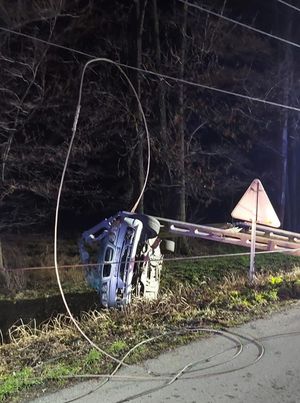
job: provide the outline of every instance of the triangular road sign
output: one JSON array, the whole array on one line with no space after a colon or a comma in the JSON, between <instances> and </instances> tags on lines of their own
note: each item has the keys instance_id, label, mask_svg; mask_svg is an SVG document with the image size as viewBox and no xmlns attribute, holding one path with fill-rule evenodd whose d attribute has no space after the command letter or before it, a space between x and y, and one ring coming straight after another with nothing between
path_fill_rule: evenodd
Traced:
<instances>
[{"instance_id":1,"label":"triangular road sign","mask_svg":"<svg viewBox=\"0 0 300 403\"><path fill-rule=\"evenodd\" d=\"M270 226L275 227L280 227L280 222L274 209L264 189L262 184L259 179L255 179L251 184L234 209L231 214L232 218L248 221L255 221L256 223Z\"/></svg>"}]
</instances>

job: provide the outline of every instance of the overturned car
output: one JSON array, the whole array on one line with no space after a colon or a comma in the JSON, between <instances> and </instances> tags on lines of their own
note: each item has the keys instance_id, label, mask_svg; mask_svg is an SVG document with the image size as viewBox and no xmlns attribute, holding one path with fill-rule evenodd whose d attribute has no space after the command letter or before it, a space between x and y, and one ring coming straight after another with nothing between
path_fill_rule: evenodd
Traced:
<instances>
[{"instance_id":1,"label":"overturned car","mask_svg":"<svg viewBox=\"0 0 300 403\"><path fill-rule=\"evenodd\" d=\"M157 298L163 259L161 248L163 245L167 251L174 251L174 241L163 241L158 237L160 230L160 223L156 218L142 214L136 214L122 211L117 214L101 222L82 234L79 247L81 259L84 265L85 274L88 284L98 292L101 306L109 308L121 308L130 303L133 294L137 296L152 299Z\"/></svg>"}]
</instances>

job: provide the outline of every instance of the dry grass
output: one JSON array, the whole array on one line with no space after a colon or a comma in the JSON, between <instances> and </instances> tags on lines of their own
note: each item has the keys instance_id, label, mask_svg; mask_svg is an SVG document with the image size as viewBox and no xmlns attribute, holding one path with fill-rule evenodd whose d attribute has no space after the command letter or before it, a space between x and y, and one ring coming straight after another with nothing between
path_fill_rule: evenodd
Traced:
<instances>
[{"instance_id":1,"label":"dry grass","mask_svg":"<svg viewBox=\"0 0 300 403\"><path fill-rule=\"evenodd\" d=\"M249 287L244 267L248 267L244 259L234 263L230 261L214 262L184 263L173 265L166 268L163 279L161 297L155 301L145 301L141 299L135 299L132 304L122 311L112 310L93 310L82 313L79 320L81 328L96 344L116 357L121 358L134 346L147 338L157 336L169 330L196 326L215 327L231 326L261 315L277 308L285 301L300 297L300 269L294 267L294 260L288 265L286 260L280 262L272 272L269 268L274 266L273 257L269 263L265 258L261 262L261 269L254 286ZM13 326L9 331L10 344L3 344L0 349L0 401L18 396L17 392L29 388L33 393L41 387L50 390L52 386L62 381L61 375L92 373L98 374L110 372L114 366L113 362L91 347L79 334L70 318L65 315L60 315L38 326L33 322L26 324L21 322ZM186 342L196 335L190 335L163 339L140 348L129 358L129 363L155 356L163 350ZM73 271L62 280L66 283L76 271ZM72 281L81 283L82 279L74 277ZM41 277L41 281L45 282L45 277ZM281 271L282 265L287 269Z\"/></svg>"},{"instance_id":2,"label":"dry grass","mask_svg":"<svg viewBox=\"0 0 300 403\"><path fill-rule=\"evenodd\" d=\"M54 269L47 269L28 271L17 270L21 268L38 267L50 267L54 265L53 250L53 238L36 235L32 235L28 237L17 236L12 238L7 237L2 243L4 267L13 271L0 272L1 282L0 289L0 293L13 296L20 293L33 294L37 294L37 289L41 292L57 288L56 278ZM60 239L58 245L58 261L60 266L68 265L71 268L61 268L60 273L62 282L68 287L76 289L79 284L84 284L84 278L82 269L75 266L81 263L79 257L77 244L76 240Z\"/></svg>"}]
</instances>

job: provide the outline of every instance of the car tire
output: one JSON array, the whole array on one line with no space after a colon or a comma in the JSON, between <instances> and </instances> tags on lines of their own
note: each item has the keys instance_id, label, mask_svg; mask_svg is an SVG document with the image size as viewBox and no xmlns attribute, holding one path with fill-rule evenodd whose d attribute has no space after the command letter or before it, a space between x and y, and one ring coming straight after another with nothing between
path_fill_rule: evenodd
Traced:
<instances>
[{"instance_id":1,"label":"car tire","mask_svg":"<svg viewBox=\"0 0 300 403\"><path fill-rule=\"evenodd\" d=\"M146 235L147 238L152 238L157 237L160 231L160 222L155 218L154 217L143 214L136 214L136 218L140 220L143 224L143 231Z\"/></svg>"}]
</instances>

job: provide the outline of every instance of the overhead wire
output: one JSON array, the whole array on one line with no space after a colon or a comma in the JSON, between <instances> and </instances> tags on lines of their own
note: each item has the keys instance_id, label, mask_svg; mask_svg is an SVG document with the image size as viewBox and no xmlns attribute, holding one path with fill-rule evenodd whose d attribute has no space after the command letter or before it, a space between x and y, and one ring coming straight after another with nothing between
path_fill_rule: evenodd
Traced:
<instances>
[{"instance_id":1,"label":"overhead wire","mask_svg":"<svg viewBox=\"0 0 300 403\"><path fill-rule=\"evenodd\" d=\"M88 57L93 59L97 57L97 56L66 46L57 44L56 43L45 40L42 39L35 36L34 36L10 29L2 26L0 26L0 31L1 31L24 37L24 38L34 40L40 43L46 44L57 48L71 52L82 55L83 56Z\"/></svg>"},{"instance_id":2,"label":"overhead wire","mask_svg":"<svg viewBox=\"0 0 300 403\"><path fill-rule=\"evenodd\" d=\"M300 48L300 44L296 42L289 40L260 29L256 28L252 26L229 17L197 4L189 2L188 0L176 0L179 2L185 4L190 7L198 9L206 13L222 19L234 24L268 37L277 40L281 42L295 47ZM47 44L61 49L69 51L91 58L95 58L98 56L66 46L57 44L37 37L32 35L23 33L6 27L0 26L0 30L5 32L10 33L21 36L28 39L32 39L37 41L41 43ZM300 8L297 7L283 0L276 0L276 1L294 9L300 12ZM125 65L121 65L124 67L133 68L133 66Z\"/></svg>"},{"instance_id":3,"label":"overhead wire","mask_svg":"<svg viewBox=\"0 0 300 403\"><path fill-rule=\"evenodd\" d=\"M108 61L120 67L124 67L138 71L154 75L161 78L164 78L191 85L197 86L202 88L220 92L225 94L232 95L255 101L260 102L274 106L291 109L299 112L300 108L294 107L265 100L245 95L198 83L191 82L186 80L155 72L116 62L103 58L96 58L99 62L100 59ZM300 45L296 43L250 26L213 11L185 0L177 0L191 7L194 7L212 15L256 32L273 38L288 44L295 46L299 48ZM61 49L74 52L85 56L95 58L94 55L48 41L26 34L19 32L0 26L0 30L18 35L26 38L35 40L48 45L54 46ZM144 190L145 190L146 180L138 200L132 209L133 212L136 208ZM78 118L80 111L80 105L76 113L73 128L76 127ZM150 159L148 154L147 175L149 174ZM143 111L141 111L145 127L147 126ZM148 145L149 147L149 134L146 127ZM276 0L287 5L290 5L282 0ZM88 64L94 61L90 61L84 66L84 71ZM181 258L171 258L169 260L177 260ZM131 87L135 93L134 87L130 84ZM22 270L29 270L32 268L26 268ZM140 102L138 99L139 106L140 108Z\"/></svg>"},{"instance_id":4,"label":"overhead wire","mask_svg":"<svg viewBox=\"0 0 300 403\"><path fill-rule=\"evenodd\" d=\"M96 345L84 334L82 332L77 322L73 317L66 302L59 278L57 256L57 238L58 216L61 193L67 166L72 146L76 131L80 110L80 102L78 102L78 107L76 111L73 127L73 132L64 167L58 194L55 221L54 253L55 269L59 286L65 306L76 327L91 345L102 353L118 363L117 367L111 376L123 365L126 358L133 349L137 348L137 345L125 355L121 361L117 359L101 349ZM84 73L88 65L97 61L104 61L115 64L116 66L130 68L142 72L154 75L158 77L175 81L226 94L271 105L294 110L300 112L299 108L273 102L241 94L202 84L190 82L185 80L143 69L115 62L111 60L103 58L98 58L95 60L91 60L85 65L81 80L81 84L80 91L82 91L82 86ZM291 42L273 35L233 20L203 8L202 10L231 22L251 29L256 32L261 33L294 46L300 47L300 45L294 44ZM1 30L17 34L21 36L37 40L41 42L49 44L65 50L69 50L71 49L61 45L53 44L50 42L41 40L31 36L0 27ZM173 378L169 381L168 385L175 381L186 369L190 365L187 365ZM135 210L145 189L146 181L145 181L139 198L131 211ZM181 2L193 7L201 9L202 8L186 1L178 0ZM93 57L92 55L76 50L76 53L89 57ZM148 157L148 164L147 168L149 173L150 160ZM255 362L263 355L263 349L262 351ZM142 111L144 123L146 124L145 116ZM140 345L148 342L148 340L138 344ZM227 254L228 257L233 254ZM134 91L134 87L130 84ZM138 101L140 106L139 98Z\"/></svg>"},{"instance_id":5,"label":"overhead wire","mask_svg":"<svg viewBox=\"0 0 300 403\"><path fill-rule=\"evenodd\" d=\"M300 12L300 8L295 6L296 5L293 5L283 0L275 0L278 2L295 10Z\"/></svg>"},{"instance_id":6,"label":"overhead wire","mask_svg":"<svg viewBox=\"0 0 300 403\"><path fill-rule=\"evenodd\" d=\"M217 91L226 94L238 96L247 99L255 100L259 102L270 104L274 106L278 106L300 111L300 109L298 108L263 100L245 95L209 86L202 84L190 82L186 80L176 78L168 75L157 73L152 71L131 66L115 62L110 60L109 62L114 64L120 68L123 67L130 68L142 72L154 75L158 77L176 81L196 86L202 88ZM66 160L58 195L58 200L56 212L55 227L55 243L54 247L55 251L55 269L58 282L60 283L57 259L57 223L59 203L63 181L65 174L66 168L75 134L80 111L80 105L79 103L75 116L73 126L73 134ZM92 57L94 56L62 45L55 44L49 41L45 41L33 36L14 31L0 26L0 30L12 33L50 45L66 50L75 52L85 56ZM60 291L63 297L64 303L69 314L72 318L72 314L67 306L67 303L63 295L63 291L60 284ZM94 59L85 64L84 71L88 65L97 59ZM148 157L147 173L149 172L150 160ZM141 198L144 190L145 190L146 180L140 196ZM81 83L81 87L80 92L82 89L82 85L84 74L83 72ZM135 210L139 200L138 200L132 210L133 211ZM74 320L74 325L78 328L78 323ZM106 58L98 58L97 61L103 60ZM142 112L144 122L145 124L145 118ZM135 92L134 87L131 84L131 86Z\"/></svg>"},{"instance_id":7,"label":"overhead wire","mask_svg":"<svg viewBox=\"0 0 300 403\"><path fill-rule=\"evenodd\" d=\"M195 8L208 14L217 17L226 21L242 27L260 34L264 35L268 37L279 41L286 44L300 48L300 44L294 42L262 30L241 22L235 19L233 19L224 15L213 11L209 9L194 3L190 3L189 1L185 0L176 0L179 2L185 4L189 7Z\"/></svg>"},{"instance_id":8,"label":"overhead wire","mask_svg":"<svg viewBox=\"0 0 300 403\"><path fill-rule=\"evenodd\" d=\"M300 108L298 107L275 102L260 98L251 96L237 92L228 90L222 89L218 87L207 85L176 77L161 73L151 70L137 67L114 61L115 64L121 67L126 68L146 74L154 76L162 79L184 84L203 89L231 96L234 96L239 98L261 103L263 104L281 108L298 112L300 112ZM20 33L16 31L0 26L0 30L25 37L46 44L71 52L82 55L89 58L97 58L97 56L65 46L46 41L31 35ZM289 44L300 48L300 45L294 42L288 41ZM186 2L182 0L177 0L183 3ZM188 3L192 6L197 7L191 3ZM223 15L215 13L220 17ZM281 39L278 37L271 36L275 38ZM266 33L267 36L271 35L271 34ZM283 42L286 40L281 38ZM264 34L264 31L259 32ZM244 24L247 27L251 27Z\"/></svg>"},{"instance_id":9,"label":"overhead wire","mask_svg":"<svg viewBox=\"0 0 300 403\"><path fill-rule=\"evenodd\" d=\"M289 106L241 94L202 84L190 82L186 80L175 78L174 77L135 67L114 62L104 58L97 58L96 60L92 60L85 65L81 81L81 92L84 73L88 65L96 61L106 61L114 64L120 68L120 66L133 69L142 72L158 76L158 77L176 81L223 93L225 94L238 96L246 99L261 102L275 106L283 107L294 110L300 111L299 108ZM73 126L73 134L66 160L63 172L60 186L58 194L56 214L55 225L55 240L54 245L55 267L57 278L62 296L67 310L71 318L73 317L69 310L67 303L64 297L59 278L57 258L57 229L59 204L62 188L64 178L70 153L75 135L78 120L80 111L80 105L79 103L76 113ZM299 47L300 46L284 39L246 25L219 14L195 5L186 1L180 0L178 1L185 3L189 6L195 7L210 14L217 16L226 20L263 34L284 42ZM41 40L35 37L0 27L1 30L17 34L21 36L37 40L44 43L55 46L62 49L69 50L71 49L64 46ZM145 189L146 183L145 180L144 185L138 200L137 201L132 210L134 212ZM94 57L92 55L76 50L76 53L90 57ZM100 349L102 353L109 356L113 360L118 362L118 360ZM95 348L99 349L95 344L85 336L85 337ZM150 160L148 157L147 173L149 172ZM146 126L146 123L145 117L142 111L142 113L144 122ZM74 318L74 325L78 328L78 325ZM124 363L119 362L118 367ZM130 84L134 91L134 87ZM82 334L81 329L79 329Z\"/></svg>"}]
</instances>

